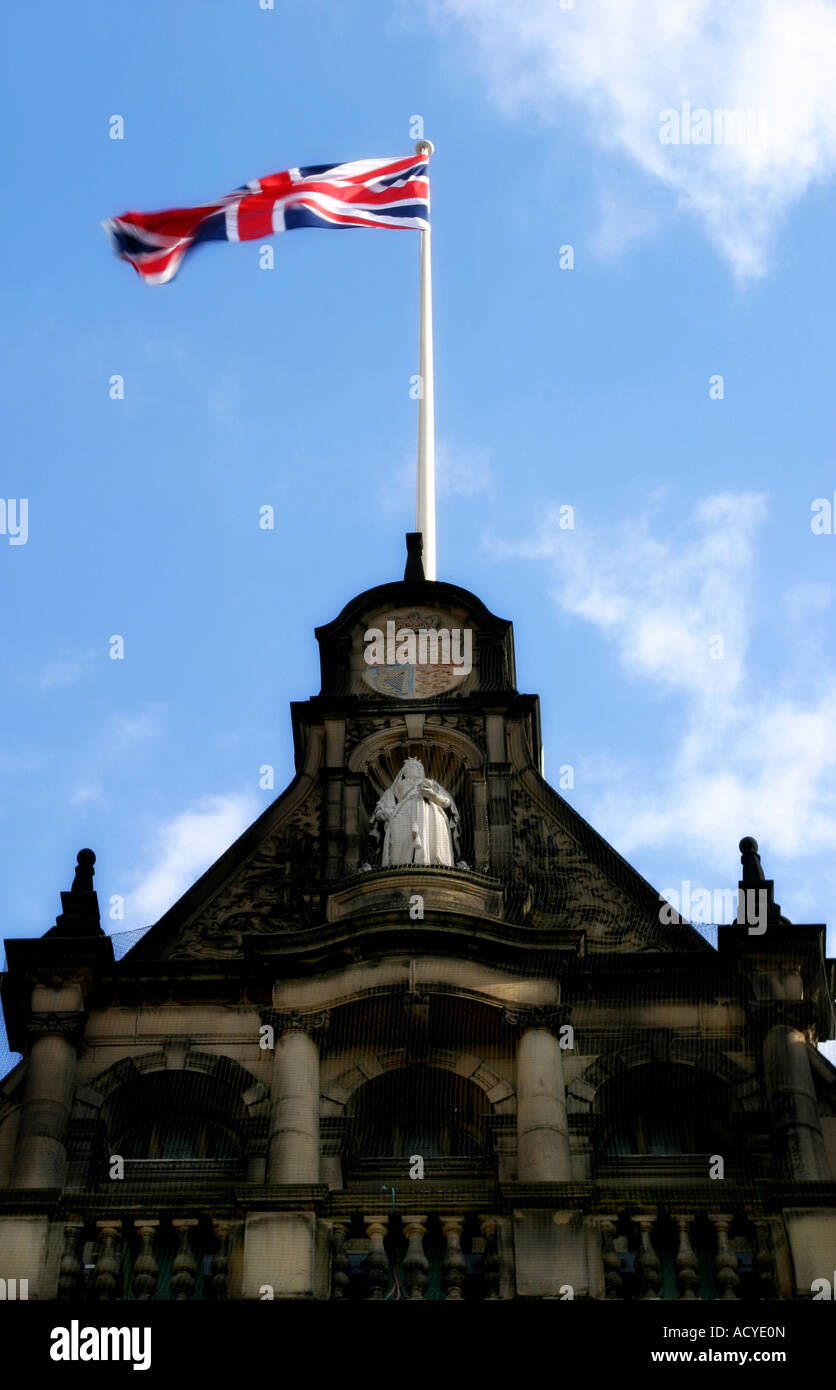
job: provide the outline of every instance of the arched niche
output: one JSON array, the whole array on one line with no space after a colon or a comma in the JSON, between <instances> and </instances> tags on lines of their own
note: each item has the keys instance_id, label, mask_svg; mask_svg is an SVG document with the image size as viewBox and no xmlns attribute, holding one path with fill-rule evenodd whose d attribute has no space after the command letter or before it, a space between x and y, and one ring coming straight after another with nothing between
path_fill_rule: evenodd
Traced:
<instances>
[{"instance_id":1,"label":"arched niche","mask_svg":"<svg viewBox=\"0 0 836 1390\"><path fill-rule=\"evenodd\" d=\"M381 794L391 785L407 758L416 758L422 763L426 775L441 784L453 797L459 809L462 855L471 865L475 859L474 832L479 813L477 784L483 789L482 755L473 741L459 730L445 725L423 722L420 737L411 737L407 724L378 730L364 739L352 750L348 765L349 771L359 776L359 794L358 819L363 839L367 835L370 817Z\"/></svg>"}]
</instances>

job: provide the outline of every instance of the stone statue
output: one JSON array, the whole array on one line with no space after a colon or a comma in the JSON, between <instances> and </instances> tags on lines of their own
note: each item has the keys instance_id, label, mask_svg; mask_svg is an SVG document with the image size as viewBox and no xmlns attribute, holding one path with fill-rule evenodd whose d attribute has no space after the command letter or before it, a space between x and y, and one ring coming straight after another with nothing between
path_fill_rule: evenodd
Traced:
<instances>
[{"instance_id":1,"label":"stone statue","mask_svg":"<svg viewBox=\"0 0 836 1390\"><path fill-rule=\"evenodd\" d=\"M426 776L421 762L414 758L408 758L391 785L380 798L371 817L370 834L379 839L381 824L383 829L382 867L412 864L468 868L460 858L459 827L459 814L453 799L443 786ZM364 863L361 868L368 869L371 865Z\"/></svg>"}]
</instances>

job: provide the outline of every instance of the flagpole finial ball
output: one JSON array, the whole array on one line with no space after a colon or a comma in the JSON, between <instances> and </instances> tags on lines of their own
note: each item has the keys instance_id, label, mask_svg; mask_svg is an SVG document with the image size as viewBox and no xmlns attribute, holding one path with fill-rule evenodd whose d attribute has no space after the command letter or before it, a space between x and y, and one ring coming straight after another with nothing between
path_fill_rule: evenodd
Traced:
<instances>
[{"instance_id":1,"label":"flagpole finial ball","mask_svg":"<svg viewBox=\"0 0 836 1390\"><path fill-rule=\"evenodd\" d=\"M415 152L419 154L426 154L431 157L434 152L434 145L430 141L422 139L415 143Z\"/></svg>"}]
</instances>

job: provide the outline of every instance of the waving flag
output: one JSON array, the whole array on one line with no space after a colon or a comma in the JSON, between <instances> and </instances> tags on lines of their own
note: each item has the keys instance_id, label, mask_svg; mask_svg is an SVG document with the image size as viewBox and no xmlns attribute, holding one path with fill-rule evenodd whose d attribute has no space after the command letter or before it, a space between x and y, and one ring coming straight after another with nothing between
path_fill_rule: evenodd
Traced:
<instances>
[{"instance_id":1,"label":"waving flag","mask_svg":"<svg viewBox=\"0 0 836 1390\"><path fill-rule=\"evenodd\" d=\"M427 156L418 154L402 159L368 159L340 165L321 165L290 169L240 187L231 194L203 206L152 213L127 212L102 224L119 256L130 263L149 285L166 283L174 277L187 251L204 241L247 241L302 227L339 228L356 227L429 228L429 184Z\"/></svg>"}]
</instances>

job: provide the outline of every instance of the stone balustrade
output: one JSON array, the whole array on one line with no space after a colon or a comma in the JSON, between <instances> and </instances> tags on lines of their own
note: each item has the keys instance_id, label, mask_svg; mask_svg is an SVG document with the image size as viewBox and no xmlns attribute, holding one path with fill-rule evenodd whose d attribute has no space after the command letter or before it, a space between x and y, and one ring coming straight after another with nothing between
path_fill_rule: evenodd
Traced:
<instances>
[{"instance_id":1,"label":"stone balustrade","mask_svg":"<svg viewBox=\"0 0 836 1390\"><path fill-rule=\"evenodd\" d=\"M605 1300L696 1300L754 1301L778 1298L769 1218L759 1213L723 1210L721 1206L696 1211L687 1201L674 1200L664 1206L633 1207L594 1216L600 1231Z\"/></svg>"},{"instance_id":2,"label":"stone balustrade","mask_svg":"<svg viewBox=\"0 0 836 1390\"><path fill-rule=\"evenodd\" d=\"M175 1203L148 1206L148 1213L69 1217L53 1228L55 1259L60 1251L55 1297L67 1301L221 1300L233 1298L305 1296L338 1301L479 1301L527 1296L523 1261L531 1258L531 1246L517 1246L519 1219L533 1233L544 1231L547 1292L535 1296L593 1298L624 1301L758 1301L794 1296L786 1286L783 1222L756 1209L695 1201L669 1194L649 1205L614 1197L609 1208L593 1197L585 1211L532 1213L502 1204L484 1211L446 1198L435 1210L430 1192L426 1209L411 1201L395 1210L384 1194L360 1207L341 1199L330 1212L312 1220L316 1246L314 1282L308 1295L295 1295L275 1284L275 1294L264 1295L260 1288L274 1283L258 1266L250 1283L241 1283L242 1220L192 1205L179 1212ZM569 1267L582 1245L587 1254L582 1286ZM547 1231L552 1228L567 1232L567 1242L549 1245Z\"/></svg>"},{"instance_id":3,"label":"stone balustrade","mask_svg":"<svg viewBox=\"0 0 836 1390\"><path fill-rule=\"evenodd\" d=\"M494 1215L462 1212L433 1215L388 1212L383 1208L358 1218L337 1220L332 1223L331 1256L331 1298L375 1301L424 1300L475 1301L501 1298L500 1218Z\"/></svg>"},{"instance_id":4,"label":"stone balustrade","mask_svg":"<svg viewBox=\"0 0 836 1390\"><path fill-rule=\"evenodd\" d=\"M57 1298L64 1301L111 1301L165 1299L180 1301L228 1298L230 1222L216 1217L159 1215L151 1212L147 1216L111 1217L91 1221L71 1220L64 1223Z\"/></svg>"}]
</instances>

